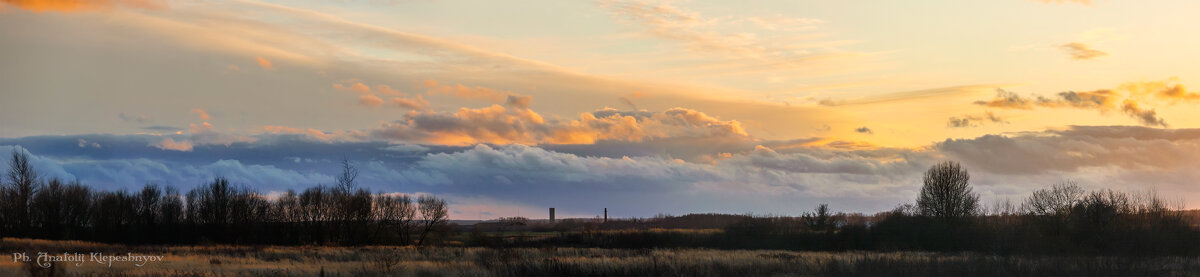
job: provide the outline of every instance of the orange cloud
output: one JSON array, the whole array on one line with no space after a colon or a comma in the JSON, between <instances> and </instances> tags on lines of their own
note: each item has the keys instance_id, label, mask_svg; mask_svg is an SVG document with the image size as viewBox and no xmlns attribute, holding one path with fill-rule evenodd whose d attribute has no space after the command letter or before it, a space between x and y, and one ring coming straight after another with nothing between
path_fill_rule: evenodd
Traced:
<instances>
[{"instance_id":1,"label":"orange cloud","mask_svg":"<svg viewBox=\"0 0 1200 277\"><path fill-rule=\"evenodd\" d=\"M1178 83L1180 81L1174 77L1161 81L1135 82L1123 83L1119 88L1130 92L1133 97L1153 97L1175 103L1182 101L1193 101L1200 100L1200 93L1193 92L1189 92L1185 86Z\"/></svg>"},{"instance_id":2,"label":"orange cloud","mask_svg":"<svg viewBox=\"0 0 1200 277\"><path fill-rule=\"evenodd\" d=\"M211 116L203 109L195 108L190 111L193 113L195 113L200 116L201 119L206 121L211 119Z\"/></svg>"},{"instance_id":3,"label":"orange cloud","mask_svg":"<svg viewBox=\"0 0 1200 277\"><path fill-rule=\"evenodd\" d=\"M375 90L386 95L398 95L402 94L400 92L393 89L389 86L387 85L377 85Z\"/></svg>"},{"instance_id":4,"label":"orange cloud","mask_svg":"<svg viewBox=\"0 0 1200 277\"><path fill-rule=\"evenodd\" d=\"M1037 96L1036 99L1026 98L1009 91L999 90L996 96L990 100L973 102L976 104L995 108L1018 109L1031 109L1035 106L1049 108L1072 108L1098 111L1104 113L1118 110L1139 121L1142 125L1167 127L1165 120L1159 117L1153 108L1142 108L1147 100L1159 99L1168 101L1173 104L1179 101L1200 100L1200 93L1188 92L1184 86L1176 83L1176 79L1172 78L1165 81L1143 82L1131 82L1122 84L1116 90L1102 89L1091 91L1071 91L1061 92L1052 97ZM948 126L955 127L971 126L970 121L959 118L952 118Z\"/></svg>"},{"instance_id":5,"label":"orange cloud","mask_svg":"<svg viewBox=\"0 0 1200 277\"><path fill-rule=\"evenodd\" d=\"M1125 100L1122 107L1122 111L1140 121L1141 124L1148 126L1157 126L1168 127L1168 126L1163 119L1158 117L1155 111L1151 109L1149 110L1143 109L1139 107L1138 103L1131 100Z\"/></svg>"},{"instance_id":6,"label":"orange cloud","mask_svg":"<svg viewBox=\"0 0 1200 277\"><path fill-rule=\"evenodd\" d=\"M429 107L429 103L420 96L415 97L417 98L402 98L398 97L392 98L392 102L397 106L403 108L414 110L424 110Z\"/></svg>"},{"instance_id":7,"label":"orange cloud","mask_svg":"<svg viewBox=\"0 0 1200 277\"><path fill-rule=\"evenodd\" d=\"M360 131L343 131L327 132L311 128L304 129L284 126L265 126L258 130L254 130L255 133L280 134L289 134L302 135L308 138L326 142L330 142L337 141L341 142L348 141L361 141L366 135Z\"/></svg>"},{"instance_id":8,"label":"orange cloud","mask_svg":"<svg viewBox=\"0 0 1200 277\"><path fill-rule=\"evenodd\" d=\"M171 138L165 138L157 142L153 143L149 145L160 149L167 150L182 151L187 152L193 150L193 144L187 141L176 141Z\"/></svg>"},{"instance_id":9,"label":"orange cloud","mask_svg":"<svg viewBox=\"0 0 1200 277\"><path fill-rule=\"evenodd\" d=\"M351 92L368 93L371 91L370 87L360 82L355 82L351 80L349 84L345 84L337 83L333 84L333 88L339 90Z\"/></svg>"},{"instance_id":10,"label":"orange cloud","mask_svg":"<svg viewBox=\"0 0 1200 277\"><path fill-rule=\"evenodd\" d=\"M262 57L256 57L257 62L260 67L267 70L271 70L275 69L271 61L266 59Z\"/></svg>"},{"instance_id":11,"label":"orange cloud","mask_svg":"<svg viewBox=\"0 0 1200 277\"><path fill-rule=\"evenodd\" d=\"M440 94L449 95L465 99L476 99L487 100L496 103L500 103L505 101L507 95L512 95L512 93L502 92L484 87L469 87L461 84L449 85L439 85L436 80L426 80L425 84L428 90L427 94Z\"/></svg>"},{"instance_id":12,"label":"orange cloud","mask_svg":"<svg viewBox=\"0 0 1200 277\"><path fill-rule=\"evenodd\" d=\"M165 2L157 0L0 0L0 3L4 3L11 6L39 13L48 11L67 12L78 12L111 9L118 6L122 6L145 9L163 9L167 6Z\"/></svg>"},{"instance_id":13,"label":"orange cloud","mask_svg":"<svg viewBox=\"0 0 1200 277\"><path fill-rule=\"evenodd\" d=\"M378 107L383 104L383 100L375 95L367 93L368 94L362 94L359 98L359 103L366 106L371 107Z\"/></svg>"},{"instance_id":14,"label":"orange cloud","mask_svg":"<svg viewBox=\"0 0 1200 277\"><path fill-rule=\"evenodd\" d=\"M373 136L390 140L451 145L468 145L481 143L504 144L591 144L602 140L625 141L641 141L660 138L695 140L714 140L744 142L753 141L738 121L723 121L698 111L681 108L675 108L659 113L641 111L629 112L606 109L581 114L578 120L549 120L532 110L521 108L507 108L498 104L486 108L476 109L462 108L455 112L413 111L408 113L404 120L388 123L372 132Z\"/></svg>"},{"instance_id":15,"label":"orange cloud","mask_svg":"<svg viewBox=\"0 0 1200 277\"><path fill-rule=\"evenodd\" d=\"M974 104L998 108L1023 109L1027 110L1033 108L1033 102L1020 96L1013 92L1001 89L997 89L996 96L990 100L983 100L974 102Z\"/></svg>"}]
</instances>

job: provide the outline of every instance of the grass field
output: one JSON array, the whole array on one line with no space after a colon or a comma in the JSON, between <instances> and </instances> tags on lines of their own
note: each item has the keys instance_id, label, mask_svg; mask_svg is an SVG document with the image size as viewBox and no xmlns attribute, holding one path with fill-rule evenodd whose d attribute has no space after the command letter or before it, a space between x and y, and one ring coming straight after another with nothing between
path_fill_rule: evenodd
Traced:
<instances>
[{"instance_id":1,"label":"grass field","mask_svg":"<svg viewBox=\"0 0 1200 277\"><path fill-rule=\"evenodd\" d=\"M90 263L79 265L58 263L55 270L41 270L33 273L48 276L392 276L607 276L621 275L644 276L925 276L932 275L955 276L1200 276L1200 258L1163 257L1151 258L997 256L966 253L880 252L806 252L784 251L680 249L630 250L579 248L515 248L501 249L458 247L430 247L426 248L378 246L358 247L140 246L133 247L73 241L53 241L6 238L0 246L4 252L46 252L51 253L76 252L135 253L164 256L164 260L137 267L128 263L119 263L112 266ZM0 263L0 276L17 276L30 275L32 265L7 258Z\"/></svg>"}]
</instances>

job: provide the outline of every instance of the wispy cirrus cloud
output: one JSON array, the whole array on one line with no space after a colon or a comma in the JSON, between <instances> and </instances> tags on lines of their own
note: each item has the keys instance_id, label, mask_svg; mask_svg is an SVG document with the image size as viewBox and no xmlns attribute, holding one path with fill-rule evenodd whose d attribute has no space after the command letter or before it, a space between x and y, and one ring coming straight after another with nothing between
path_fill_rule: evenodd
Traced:
<instances>
[{"instance_id":1,"label":"wispy cirrus cloud","mask_svg":"<svg viewBox=\"0 0 1200 277\"><path fill-rule=\"evenodd\" d=\"M1160 117L1155 109L1147 106L1158 104L1172 105L1185 102L1200 101L1200 93L1190 92L1174 77L1163 81L1129 82L1122 84L1115 89L1102 89L1090 91L1067 91L1058 93L1051 96L1039 96L1025 97L1010 91L998 89L996 95L992 99L975 101L974 104L993 108L1030 110L1036 107L1045 108L1070 108L1088 110L1093 110L1103 113L1118 111L1137 120L1141 125L1168 127L1166 120Z\"/></svg>"},{"instance_id":2,"label":"wispy cirrus cloud","mask_svg":"<svg viewBox=\"0 0 1200 277\"><path fill-rule=\"evenodd\" d=\"M825 22L819 19L776 16L705 16L698 12L681 7L666 1L620 0L600 0L599 5L609 10L613 15L643 28L645 33L655 37L680 43L688 51L704 54L715 62L694 68L702 71L717 68L748 71L788 70L827 59L854 57L861 54L837 48L855 42L849 41L821 41L827 34L811 32ZM747 27L754 31L731 32L722 28L730 26Z\"/></svg>"},{"instance_id":3,"label":"wispy cirrus cloud","mask_svg":"<svg viewBox=\"0 0 1200 277\"><path fill-rule=\"evenodd\" d=\"M976 127L986 123L1008 123L1007 121L990 111L983 112L985 113L973 115L971 114L954 117L950 117L946 125L949 128L963 128Z\"/></svg>"},{"instance_id":4,"label":"wispy cirrus cloud","mask_svg":"<svg viewBox=\"0 0 1200 277\"><path fill-rule=\"evenodd\" d=\"M1110 55L1106 52L1097 50L1086 44L1077 42L1067 43L1059 47L1074 60L1090 60Z\"/></svg>"}]
</instances>

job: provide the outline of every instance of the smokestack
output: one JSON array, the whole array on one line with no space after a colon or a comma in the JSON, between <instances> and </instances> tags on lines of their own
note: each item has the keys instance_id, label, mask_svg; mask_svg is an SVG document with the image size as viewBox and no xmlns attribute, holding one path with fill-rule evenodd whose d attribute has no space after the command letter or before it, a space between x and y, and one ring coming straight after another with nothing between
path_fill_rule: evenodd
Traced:
<instances>
[{"instance_id":1,"label":"smokestack","mask_svg":"<svg viewBox=\"0 0 1200 277\"><path fill-rule=\"evenodd\" d=\"M555 208L551 207L550 209L549 207L549 221L552 223L554 223L555 219Z\"/></svg>"},{"instance_id":2,"label":"smokestack","mask_svg":"<svg viewBox=\"0 0 1200 277\"><path fill-rule=\"evenodd\" d=\"M607 208L604 208L604 222L607 222L608 218Z\"/></svg>"}]
</instances>

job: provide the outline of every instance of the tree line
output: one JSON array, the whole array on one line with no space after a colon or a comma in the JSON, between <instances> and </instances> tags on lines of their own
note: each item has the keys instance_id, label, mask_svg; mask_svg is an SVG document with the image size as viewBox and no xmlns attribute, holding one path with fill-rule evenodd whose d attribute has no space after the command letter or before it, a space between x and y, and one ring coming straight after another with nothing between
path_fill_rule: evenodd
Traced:
<instances>
[{"instance_id":1,"label":"tree line","mask_svg":"<svg viewBox=\"0 0 1200 277\"><path fill-rule=\"evenodd\" d=\"M944 162L932 166L924 175L922 188L914 204L903 204L893 210L869 216L833 212L827 205L821 204L813 211L796 217L774 216L746 216L721 228L722 232L663 231L648 228L626 229L619 227L630 223L622 221L595 223L601 232L564 232L546 239L506 242L481 234L473 234L470 244L484 246L519 246L534 247L557 246L620 248L666 248L769 249L837 251L852 250L891 251L966 251L1005 254L1149 256L1200 255L1200 229L1177 208L1152 193L1126 193L1106 189L1089 191L1070 181L1035 191L1020 203L1002 201L985 208L970 185L970 175L959 163ZM573 223L565 220L558 225ZM563 229L550 226L545 229Z\"/></svg>"},{"instance_id":2,"label":"tree line","mask_svg":"<svg viewBox=\"0 0 1200 277\"><path fill-rule=\"evenodd\" d=\"M210 182L183 193L171 187L147 184L139 192L94 190L76 181L67 183L56 179L42 180L30 163L27 153L14 151L10 158L6 179L0 190L0 237L18 237L81 240L134 244L193 244L197 243L358 245L370 244L425 245L439 243L448 233L448 209L445 199L424 195L416 197L402 194L375 194L356 185L357 170L347 161L342 162L342 172L331 186L320 185L298 192L290 190L276 197L268 197L250 188L231 184L227 179L218 177Z\"/></svg>"}]
</instances>

